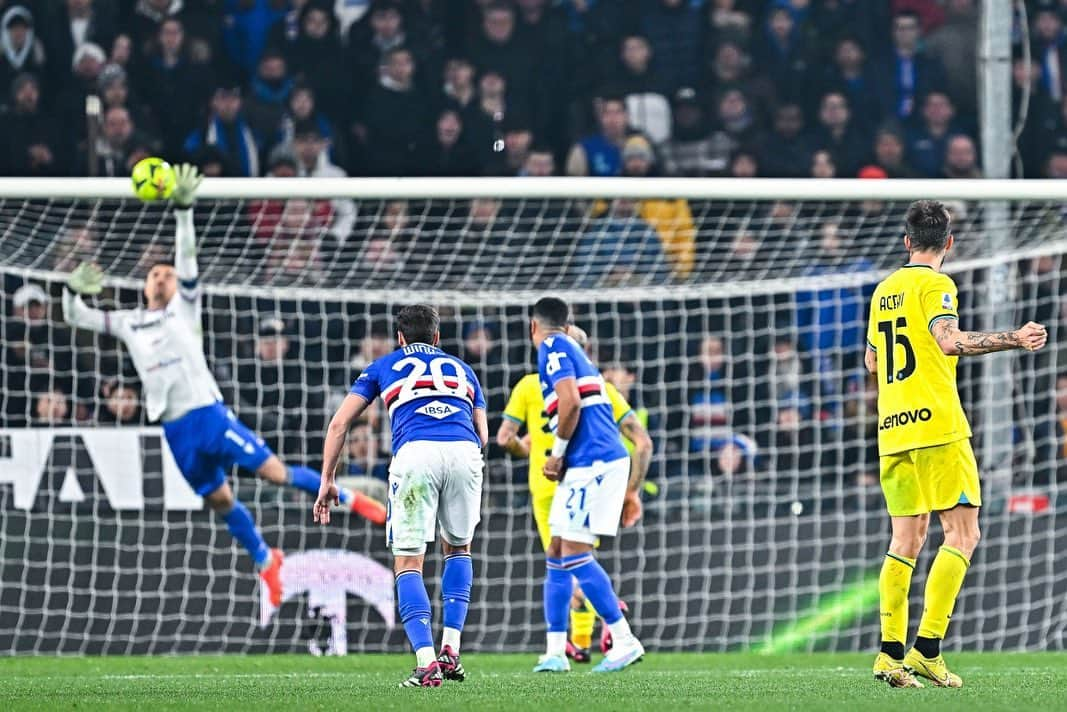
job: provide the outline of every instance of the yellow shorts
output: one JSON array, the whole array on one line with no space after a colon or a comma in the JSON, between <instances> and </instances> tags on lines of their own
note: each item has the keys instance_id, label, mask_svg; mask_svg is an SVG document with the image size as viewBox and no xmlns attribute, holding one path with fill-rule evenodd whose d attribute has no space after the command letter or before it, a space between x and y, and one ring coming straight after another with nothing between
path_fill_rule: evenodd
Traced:
<instances>
[{"instance_id":1,"label":"yellow shorts","mask_svg":"<svg viewBox=\"0 0 1067 712\"><path fill-rule=\"evenodd\" d=\"M880 458L880 479L889 514L893 516L911 516L950 509L962 503L978 507L982 505L978 468L969 439L963 439L951 443L901 452Z\"/></svg>"},{"instance_id":2,"label":"yellow shorts","mask_svg":"<svg viewBox=\"0 0 1067 712\"><path fill-rule=\"evenodd\" d=\"M551 535L549 521L555 488L555 486L547 491L540 491L532 492L531 501L534 519L537 527L538 533L542 543L543 550L547 551L549 545L551 541Z\"/></svg>"}]
</instances>

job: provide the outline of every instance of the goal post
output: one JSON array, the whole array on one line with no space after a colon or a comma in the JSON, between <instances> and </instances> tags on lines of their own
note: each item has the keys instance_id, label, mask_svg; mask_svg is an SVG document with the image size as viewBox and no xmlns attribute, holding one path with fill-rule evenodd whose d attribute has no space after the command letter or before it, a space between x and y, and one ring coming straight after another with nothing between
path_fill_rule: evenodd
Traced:
<instances>
[{"instance_id":1,"label":"goal post","mask_svg":"<svg viewBox=\"0 0 1067 712\"><path fill-rule=\"evenodd\" d=\"M229 405L286 460L318 467L324 425L360 369L393 346L395 309L414 300L436 304L442 312L442 346L471 362L487 394L491 432L497 428L511 387L536 365L528 338L528 308L537 297L554 293L569 300L601 366L646 421L655 446L643 521L600 550L648 648L665 650L867 650L877 642L874 580L888 540L888 524L877 483L875 389L862 368L868 299L873 284L903 261L903 213L914 198L945 199L958 241L945 266L959 287L963 327L1007 329L1033 318L1050 326L1047 351L960 362L960 386L983 469L996 466L1002 476L987 484L984 535L948 633L951 646L980 650L1067 648L1067 575L1057 557L1067 532L1067 378L1064 320L1067 303L1067 181L622 179L206 179L195 208L206 354ZM277 616L261 620L252 566L221 524L181 480L156 426L144 419L137 379L120 343L65 327L57 303L64 277L81 260L96 261L108 274L98 307L136 306L147 266L173 254L173 223L168 205L138 203L125 179L1 179L0 188L0 653L136 653L402 650L403 636L393 617L383 533L358 519L313 526L310 498L238 475L235 486L271 542L302 565ZM476 582L464 647L489 651L531 650L542 641L541 584L544 563L530 514L526 464L492 447L482 517L474 547ZM349 435L345 476L380 478L390 452L387 419L377 410ZM331 560L346 567L346 581L324 591L318 571ZM921 590L925 558L913 589Z\"/></svg>"}]
</instances>

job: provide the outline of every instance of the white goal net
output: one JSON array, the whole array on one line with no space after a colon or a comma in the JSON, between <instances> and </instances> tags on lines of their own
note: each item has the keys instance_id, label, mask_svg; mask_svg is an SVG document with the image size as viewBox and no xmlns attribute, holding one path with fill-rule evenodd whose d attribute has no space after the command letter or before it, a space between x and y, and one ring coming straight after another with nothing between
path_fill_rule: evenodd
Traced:
<instances>
[{"instance_id":1,"label":"white goal net","mask_svg":"<svg viewBox=\"0 0 1067 712\"><path fill-rule=\"evenodd\" d=\"M902 215L912 197L948 197L958 243L947 266L959 286L964 327L1003 329L1033 319L1049 325L1048 350L961 362L960 387L975 433L985 491L984 534L949 630L949 645L971 649L1067 648L1067 571L1060 564L1067 535L1067 281L1063 277L1067 203L1018 183L619 181L555 180L319 181L207 181L195 211L204 304L205 350L229 405L287 461L318 468L324 425L362 366L393 347L392 313L406 302L430 302L441 309L443 347L469 360L483 382L495 431L511 386L535 367L526 314L533 299L553 292L573 302L577 323L589 332L595 357L647 421L655 448L642 523L601 548L645 645L660 650L873 650L878 636L876 579L889 527L877 482L875 385L862 370L868 294L879 277L903 262ZM383 533L361 520L345 519L324 529L311 523L311 497L235 473L236 487L270 542L293 556L341 550L355 554L350 586L339 594L293 585L280 612L260 626L256 577L244 552L169 466L158 428L144 419L136 374L120 343L63 325L58 299L65 274L83 259L97 262L109 277L97 307L134 307L148 266L172 256L173 225L168 208L121 198L127 186L108 181L0 182L0 387L0 654L316 651L330 630L352 651L404 650L403 631L394 625ZM476 581L464 645L483 650L530 650L542 641L541 585L544 567L528 504L526 465L491 447L483 514L474 549ZM379 411L350 434L346 473L380 477L389 456L387 424Z\"/></svg>"}]
</instances>

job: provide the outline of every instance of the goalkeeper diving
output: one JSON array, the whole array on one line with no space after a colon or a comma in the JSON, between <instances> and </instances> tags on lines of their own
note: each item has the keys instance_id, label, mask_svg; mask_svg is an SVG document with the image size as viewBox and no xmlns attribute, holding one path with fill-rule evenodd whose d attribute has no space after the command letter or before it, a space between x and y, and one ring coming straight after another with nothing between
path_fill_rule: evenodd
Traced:
<instances>
[{"instance_id":1,"label":"goalkeeper diving","mask_svg":"<svg viewBox=\"0 0 1067 712\"><path fill-rule=\"evenodd\" d=\"M105 311L87 306L81 297L100 294L104 275L97 265L83 262L70 274L63 295L63 317L71 326L113 336L125 343L142 383L149 420L161 420L166 441L185 480L226 523L230 532L249 552L265 585L265 598L276 608L282 599L281 568L284 556L279 549L268 547L249 510L235 497L226 476L235 464L275 484L291 486L315 495L320 487L320 476L314 469L299 465L287 466L223 404L220 391L203 353L201 318L202 310L192 206L202 178L195 167L184 163L176 168L176 185L172 195L176 227L175 264L156 264L150 268L144 283L145 307ZM385 520L384 505L359 493L347 490L340 492L341 505L381 525Z\"/></svg>"},{"instance_id":2,"label":"goalkeeper diving","mask_svg":"<svg viewBox=\"0 0 1067 712\"><path fill-rule=\"evenodd\" d=\"M545 478L543 468L555 440L545 409L538 372L525 374L513 387L496 435L496 443L514 456L529 459L528 477L533 515L543 549L548 552L551 542L549 519L553 498L559 483ZM642 511L640 491L651 461L653 445L645 426L627 401L611 383L605 381L605 394L609 401L624 445L631 455L630 474L621 521L623 527L632 527L640 519ZM578 663L591 662L590 648L597 615L583 594L579 586L575 585L571 602L570 621L570 637L567 643L567 657ZM587 352L588 338L584 330L572 324L565 331ZM601 640L601 650L606 654L613 644L610 629L605 624ZM518 435L524 426L527 432L523 438Z\"/></svg>"},{"instance_id":3,"label":"goalkeeper diving","mask_svg":"<svg viewBox=\"0 0 1067 712\"><path fill-rule=\"evenodd\" d=\"M982 501L978 469L970 443L971 431L956 387L957 358L1013 349L1038 350L1047 343L1046 327L1031 321L1015 331L992 333L962 331L959 326L957 289L952 279L941 271L947 253L954 245L949 213L939 201L923 200L912 203L907 212L904 245L909 254L909 262L882 281L874 292L870 308L865 365L878 381L878 442L880 458L880 480L891 521L892 537L879 577L881 648L873 667L874 677L894 687L923 687L918 677L937 687L961 687L962 678L948 669L940 650L960 589L979 540L979 511ZM916 562L927 535L931 511L938 513L944 534L943 543L933 561L925 585L923 612L912 649L904 652L908 629L909 589Z\"/></svg>"}]
</instances>

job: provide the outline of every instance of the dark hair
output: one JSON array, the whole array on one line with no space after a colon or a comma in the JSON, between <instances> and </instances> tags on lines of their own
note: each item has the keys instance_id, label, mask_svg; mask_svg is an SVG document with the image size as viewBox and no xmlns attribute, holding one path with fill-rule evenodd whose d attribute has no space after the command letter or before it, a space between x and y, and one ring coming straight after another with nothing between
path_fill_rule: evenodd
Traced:
<instances>
[{"instance_id":1,"label":"dark hair","mask_svg":"<svg viewBox=\"0 0 1067 712\"><path fill-rule=\"evenodd\" d=\"M572 321L569 306L563 300L553 297L543 297L535 303L532 309L532 316L549 328L564 328Z\"/></svg>"},{"instance_id":2,"label":"dark hair","mask_svg":"<svg viewBox=\"0 0 1067 712\"><path fill-rule=\"evenodd\" d=\"M293 134L294 138L305 137L312 137L320 141L323 137L322 131L316 120L309 118L296 121L293 128Z\"/></svg>"},{"instance_id":3,"label":"dark hair","mask_svg":"<svg viewBox=\"0 0 1067 712\"><path fill-rule=\"evenodd\" d=\"M912 203L907 212L905 229L913 250L938 252L944 249L948 241L951 217L948 211L941 202L933 200L920 200Z\"/></svg>"},{"instance_id":4,"label":"dark hair","mask_svg":"<svg viewBox=\"0 0 1067 712\"><path fill-rule=\"evenodd\" d=\"M440 325L440 318L437 310L431 306L423 304L417 304L403 307L397 316L397 328L408 344L417 343L432 344Z\"/></svg>"}]
</instances>

